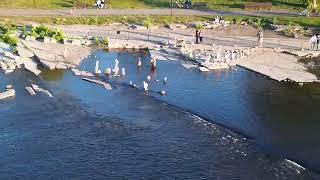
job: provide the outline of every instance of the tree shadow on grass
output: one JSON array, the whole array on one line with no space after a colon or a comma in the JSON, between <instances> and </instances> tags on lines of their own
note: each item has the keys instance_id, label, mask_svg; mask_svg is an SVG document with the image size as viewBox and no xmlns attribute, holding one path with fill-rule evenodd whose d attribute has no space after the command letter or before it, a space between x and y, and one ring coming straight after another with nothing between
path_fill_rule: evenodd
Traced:
<instances>
[{"instance_id":1,"label":"tree shadow on grass","mask_svg":"<svg viewBox=\"0 0 320 180\"><path fill-rule=\"evenodd\" d=\"M216 4L213 6L218 6L226 8L230 8L230 9L234 8L235 10L235 8L238 9L244 9L244 4L234 3L236 4Z\"/></svg>"},{"instance_id":2,"label":"tree shadow on grass","mask_svg":"<svg viewBox=\"0 0 320 180\"><path fill-rule=\"evenodd\" d=\"M70 8L74 6L74 0L67 0L63 1L54 3L55 5L65 8Z\"/></svg>"},{"instance_id":3,"label":"tree shadow on grass","mask_svg":"<svg viewBox=\"0 0 320 180\"><path fill-rule=\"evenodd\" d=\"M144 3L146 5L153 7L170 7L170 0L138 0Z\"/></svg>"},{"instance_id":4,"label":"tree shadow on grass","mask_svg":"<svg viewBox=\"0 0 320 180\"><path fill-rule=\"evenodd\" d=\"M306 8L305 4L301 2L284 2L280 0L274 0L272 1L273 5L277 5L282 6L280 5L286 6L298 8Z\"/></svg>"}]
</instances>

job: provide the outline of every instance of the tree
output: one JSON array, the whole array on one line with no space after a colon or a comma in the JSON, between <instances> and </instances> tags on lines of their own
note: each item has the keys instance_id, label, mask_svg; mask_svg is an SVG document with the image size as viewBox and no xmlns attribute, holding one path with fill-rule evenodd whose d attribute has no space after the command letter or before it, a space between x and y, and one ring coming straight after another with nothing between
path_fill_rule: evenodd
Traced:
<instances>
[{"instance_id":1,"label":"tree","mask_svg":"<svg viewBox=\"0 0 320 180\"><path fill-rule=\"evenodd\" d=\"M143 25L147 28L148 32L148 42L149 40L150 34L150 30L152 26L153 25L151 20L148 18L143 22Z\"/></svg>"},{"instance_id":2,"label":"tree","mask_svg":"<svg viewBox=\"0 0 320 180\"><path fill-rule=\"evenodd\" d=\"M313 0L313 7L316 8L317 6L317 0Z\"/></svg>"}]
</instances>

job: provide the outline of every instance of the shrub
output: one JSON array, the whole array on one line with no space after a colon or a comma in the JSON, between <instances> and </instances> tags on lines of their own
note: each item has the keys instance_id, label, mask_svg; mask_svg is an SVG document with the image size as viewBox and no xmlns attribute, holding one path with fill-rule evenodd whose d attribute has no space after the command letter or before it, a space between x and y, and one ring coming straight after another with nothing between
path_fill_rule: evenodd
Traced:
<instances>
[{"instance_id":1,"label":"shrub","mask_svg":"<svg viewBox=\"0 0 320 180\"><path fill-rule=\"evenodd\" d=\"M8 32L2 35L0 35L0 41L4 41L3 42L8 44L12 46L16 46L18 42L18 39Z\"/></svg>"},{"instance_id":2,"label":"shrub","mask_svg":"<svg viewBox=\"0 0 320 180\"><path fill-rule=\"evenodd\" d=\"M277 18L278 17L274 17L272 20L272 24L277 25L279 22Z\"/></svg>"},{"instance_id":3,"label":"shrub","mask_svg":"<svg viewBox=\"0 0 320 180\"><path fill-rule=\"evenodd\" d=\"M199 30L204 28L202 24L197 23L195 26L195 28Z\"/></svg>"},{"instance_id":4,"label":"shrub","mask_svg":"<svg viewBox=\"0 0 320 180\"><path fill-rule=\"evenodd\" d=\"M31 31L30 35L35 37L39 39L44 39L44 37L49 37L53 38L58 42L62 42L65 36L64 35L63 31L56 29L50 29L46 26L42 25L34 27L33 27Z\"/></svg>"},{"instance_id":5,"label":"shrub","mask_svg":"<svg viewBox=\"0 0 320 180\"><path fill-rule=\"evenodd\" d=\"M55 30L50 32L50 37L54 38L57 42L62 42L65 36L64 35L63 31L56 29Z\"/></svg>"},{"instance_id":6,"label":"shrub","mask_svg":"<svg viewBox=\"0 0 320 180\"><path fill-rule=\"evenodd\" d=\"M1 24L0 25L0 34L3 34L10 33L17 30L17 26L12 24L7 23L3 23Z\"/></svg>"},{"instance_id":7,"label":"shrub","mask_svg":"<svg viewBox=\"0 0 320 180\"><path fill-rule=\"evenodd\" d=\"M109 37L99 38L96 37L95 40L95 45L97 45L97 46L105 48L109 46Z\"/></svg>"},{"instance_id":8,"label":"shrub","mask_svg":"<svg viewBox=\"0 0 320 180\"><path fill-rule=\"evenodd\" d=\"M147 19L143 21L143 26L145 26L149 31L150 29L151 28L153 24L151 20L148 18Z\"/></svg>"},{"instance_id":9,"label":"shrub","mask_svg":"<svg viewBox=\"0 0 320 180\"><path fill-rule=\"evenodd\" d=\"M21 31L21 35L25 35L24 36L28 35L28 32L26 26L22 26Z\"/></svg>"},{"instance_id":10,"label":"shrub","mask_svg":"<svg viewBox=\"0 0 320 180\"><path fill-rule=\"evenodd\" d=\"M41 39L45 39L43 38L49 35L49 28L47 26L41 25L39 26L33 27L31 31L31 35L35 37Z\"/></svg>"}]
</instances>

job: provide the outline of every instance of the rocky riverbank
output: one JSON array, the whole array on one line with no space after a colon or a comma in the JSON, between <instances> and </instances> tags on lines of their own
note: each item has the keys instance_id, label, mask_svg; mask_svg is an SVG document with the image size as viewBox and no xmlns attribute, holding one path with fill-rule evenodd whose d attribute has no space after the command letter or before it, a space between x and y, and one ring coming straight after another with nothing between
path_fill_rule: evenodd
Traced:
<instances>
[{"instance_id":1,"label":"rocky riverbank","mask_svg":"<svg viewBox=\"0 0 320 180\"><path fill-rule=\"evenodd\" d=\"M17 31L16 36L20 38L15 48L5 43L0 43L0 67L4 73L11 73L17 68L24 68L38 76L42 72L37 68L40 65L51 70L58 69L67 69L76 68L81 62L84 59L90 55L92 51L92 44L101 45L105 48L114 49L148 49L150 53L151 58L158 60L180 61L184 68L197 68L201 71L208 71L231 68L237 65L267 76L278 81L313 82L318 81L316 77L307 71L304 65L298 62L297 57L307 57L311 56L316 57L320 53L311 51L305 51L301 41L294 40L287 38L280 41L272 35L270 38L265 38L265 48L259 48L255 47L256 43L254 37L246 36L241 36L231 37L230 34L210 34L219 31L207 29L204 43L200 44L194 44L193 28L182 26L169 26L169 29L157 28L152 31L141 28L132 28L132 25L126 25L120 24L103 27L73 26L58 26L67 33L65 37L60 29L54 31L44 26L40 26L40 28L33 28L28 32ZM229 29L221 30L225 33ZM251 35L254 31L250 29ZM37 36L33 35L39 31ZM232 29L232 27L222 27Z\"/></svg>"}]
</instances>

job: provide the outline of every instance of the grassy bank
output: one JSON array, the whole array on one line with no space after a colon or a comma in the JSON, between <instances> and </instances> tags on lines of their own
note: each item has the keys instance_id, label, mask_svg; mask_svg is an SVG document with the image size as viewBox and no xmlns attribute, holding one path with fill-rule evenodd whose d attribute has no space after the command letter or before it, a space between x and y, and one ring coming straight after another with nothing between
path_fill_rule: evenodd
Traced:
<instances>
[{"instance_id":1,"label":"grassy bank","mask_svg":"<svg viewBox=\"0 0 320 180\"><path fill-rule=\"evenodd\" d=\"M95 0L0 0L0 7L5 8L38 8L53 9L70 8L74 6L82 6L85 4L89 6L89 7L94 5ZM170 8L171 0L107 0L108 4L106 5L110 8L165 8L163 7ZM193 0L192 3L201 2L207 2L209 9L231 10L240 9L244 9L246 3L247 3L251 0ZM305 0L263 0L266 2L272 2L274 9L301 10L306 8ZM173 0L172 2L174 3L177 1L184 1L182 0Z\"/></svg>"},{"instance_id":2,"label":"grassy bank","mask_svg":"<svg viewBox=\"0 0 320 180\"><path fill-rule=\"evenodd\" d=\"M27 21L43 23L49 24L53 24L70 25L75 24L98 25L107 25L113 23L121 23L142 24L147 19L156 25L163 25L175 23L183 23L201 21L211 21L216 17L210 16L155 16L93 16L89 17L4 17L0 18L0 20L5 21L9 21L18 22ZM261 17L239 16L226 16L225 19L231 21L235 23L240 23L243 21L250 23L258 23L259 26L264 27L266 23L269 23L285 25L293 25L295 24L303 26L307 26L320 27L320 18L294 17L283 17L279 16L275 17Z\"/></svg>"},{"instance_id":3,"label":"grassy bank","mask_svg":"<svg viewBox=\"0 0 320 180\"><path fill-rule=\"evenodd\" d=\"M93 5L95 1L96 0L0 0L0 7L3 8L34 8L51 9L55 9L70 8L78 4L84 4Z\"/></svg>"},{"instance_id":4,"label":"grassy bank","mask_svg":"<svg viewBox=\"0 0 320 180\"><path fill-rule=\"evenodd\" d=\"M142 8L163 7L170 7L171 1L172 0L126 0L122 1L116 0L110 0L109 6L113 8ZM203 2L207 3L208 7L211 9L229 10L240 9L244 9L246 3L247 3L251 0L194 0L191 2L195 3L199 2ZM298 10L301 10L307 7L306 6L305 0L294 0L296 1L288 0L264 0L264 2L272 2L273 4L273 8L276 9ZM178 0L173 0L173 4L174 3Z\"/></svg>"}]
</instances>

